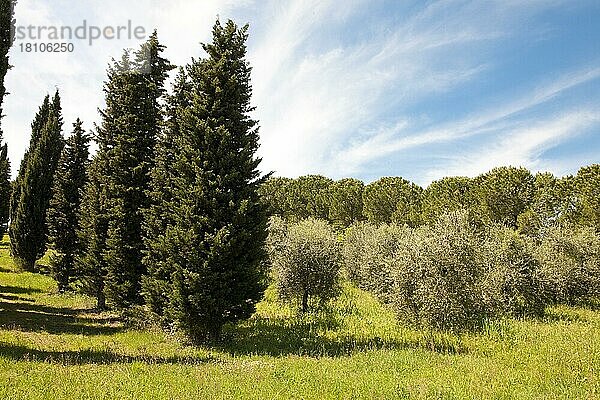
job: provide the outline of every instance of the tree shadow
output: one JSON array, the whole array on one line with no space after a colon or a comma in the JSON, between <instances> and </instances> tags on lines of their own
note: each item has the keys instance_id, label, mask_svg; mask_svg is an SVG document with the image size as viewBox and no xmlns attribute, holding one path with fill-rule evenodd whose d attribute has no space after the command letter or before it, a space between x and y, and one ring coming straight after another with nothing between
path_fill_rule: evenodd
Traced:
<instances>
[{"instance_id":1,"label":"tree shadow","mask_svg":"<svg viewBox=\"0 0 600 400\"><path fill-rule=\"evenodd\" d=\"M52 334L60 334L67 333L72 334L95 335L109 335L117 333L125 329L124 327L113 325L114 319L106 318L93 318L77 315L83 312L88 312L89 310L54 307L22 302L12 302L0 301L0 326L9 329L16 329L29 332L46 332Z\"/></svg>"},{"instance_id":2,"label":"tree shadow","mask_svg":"<svg viewBox=\"0 0 600 400\"><path fill-rule=\"evenodd\" d=\"M0 285L0 293L20 294L24 294L26 295L38 293L43 293L43 291L37 288L28 288L16 286L8 286Z\"/></svg>"},{"instance_id":3,"label":"tree shadow","mask_svg":"<svg viewBox=\"0 0 600 400\"><path fill-rule=\"evenodd\" d=\"M35 302L35 300L14 295L8 294L0 293L0 301L1 299L5 300L16 301L31 302L31 303Z\"/></svg>"},{"instance_id":4,"label":"tree shadow","mask_svg":"<svg viewBox=\"0 0 600 400\"><path fill-rule=\"evenodd\" d=\"M117 363L131 363L138 362L148 364L184 364L191 365L207 363L216 363L221 361L211 356L202 357L196 356L175 356L167 357L144 355L133 356L120 354L107 350L93 350L89 349L74 351L52 351L33 349L26 347L0 342L0 357L11 359L17 361L35 361L55 363L66 365L73 365L96 364L103 365Z\"/></svg>"},{"instance_id":5,"label":"tree shadow","mask_svg":"<svg viewBox=\"0 0 600 400\"><path fill-rule=\"evenodd\" d=\"M357 338L350 335L329 338L320 333L325 330L336 328L335 324L331 326L331 321L304 322L281 319L255 318L248 323L236 326L230 326L226 329L223 342L214 346L217 350L227 352L233 356L242 355L264 355L276 357L292 355L315 357L338 357L349 356L357 352L376 350L417 349L426 350L442 354L465 354L469 351L459 340L455 342L438 338L427 336L411 339L384 339L379 337L363 338Z\"/></svg>"}]
</instances>

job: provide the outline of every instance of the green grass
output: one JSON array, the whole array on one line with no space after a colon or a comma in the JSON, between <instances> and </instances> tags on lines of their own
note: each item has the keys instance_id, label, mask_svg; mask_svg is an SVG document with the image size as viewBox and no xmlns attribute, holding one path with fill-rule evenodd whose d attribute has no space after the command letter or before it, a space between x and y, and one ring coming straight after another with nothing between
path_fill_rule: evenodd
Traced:
<instances>
[{"instance_id":1,"label":"green grass","mask_svg":"<svg viewBox=\"0 0 600 400\"><path fill-rule=\"evenodd\" d=\"M483 333L466 335L460 338L447 335L429 335L403 327L395 322L392 314L369 295L348 285L341 296L326 312L302 317L274 302L275 293L270 289L252 320L226 328L224 345L198 348L188 346L161 332L129 329L112 313L92 313L93 301L85 296L57 294L54 282L48 277L36 274L15 272L4 242L0 250L0 399L92 399L257 398L278 399L301 398L330 399L345 398L482 398L556 398L589 399L600 398L600 311L580 308L557 307L549 310L544 320L506 321L492 324Z\"/></svg>"}]
</instances>

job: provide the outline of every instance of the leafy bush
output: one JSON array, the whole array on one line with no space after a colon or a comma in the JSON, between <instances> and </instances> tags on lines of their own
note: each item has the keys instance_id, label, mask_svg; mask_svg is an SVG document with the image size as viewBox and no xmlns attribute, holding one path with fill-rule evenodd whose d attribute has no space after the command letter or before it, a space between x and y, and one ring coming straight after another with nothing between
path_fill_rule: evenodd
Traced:
<instances>
[{"instance_id":1,"label":"leafy bush","mask_svg":"<svg viewBox=\"0 0 600 400\"><path fill-rule=\"evenodd\" d=\"M303 312L307 311L311 300L318 299L321 304L338 294L340 288L339 284L340 262L340 244L331 226L327 222L310 218L289 226L285 234L277 246L272 246L270 254L280 299L294 303L300 303Z\"/></svg>"},{"instance_id":2,"label":"leafy bush","mask_svg":"<svg viewBox=\"0 0 600 400\"><path fill-rule=\"evenodd\" d=\"M482 284L482 290L487 309L491 312L493 310L498 314L517 316L543 315L547 301L540 282L540 266L529 243L515 231L506 227L497 225L490 228L489 233L481 248L480 258L485 270L485 274Z\"/></svg>"},{"instance_id":3,"label":"leafy bush","mask_svg":"<svg viewBox=\"0 0 600 400\"><path fill-rule=\"evenodd\" d=\"M573 304L584 303L600 296L600 238L593 227L577 227L569 225L559 225L549 229L537 250L536 255L541 264L541 275L543 286L554 302Z\"/></svg>"},{"instance_id":4,"label":"leafy bush","mask_svg":"<svg viewBox=\"0 0 600 400\"><path fill-rule=\"evenodd\" d=\"M414 230L405 245L400 247L393 260L393 305L401 320L417 326L435 330L461 331L480 325L487 313L484 304L480 284L484 271L477 259L478 247L480 243L477 231L464 211L449 213L432 226L425 226Z\"/></svg>"},{"instance_id":5,"label":"leafy bush","mask_svg":"<svg viewBox=\"0 0 600 400\"><path fill-rule=\"evenodd\" d=\"M370 223L357 223L347 230L345 237L343 249L343 257L347 278L359 287L372 293L382 302L387 303L391 301L390 295L393 282L390 267L393 257L399 246L405 245L410 234L410 228L393 224L383 224L378 227Z\"/></svg>"}]
</instances>

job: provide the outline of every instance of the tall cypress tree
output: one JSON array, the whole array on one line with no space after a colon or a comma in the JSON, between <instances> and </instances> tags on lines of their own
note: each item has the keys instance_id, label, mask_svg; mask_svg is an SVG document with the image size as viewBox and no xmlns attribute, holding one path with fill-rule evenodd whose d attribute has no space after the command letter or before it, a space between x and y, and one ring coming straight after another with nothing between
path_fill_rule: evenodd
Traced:
<instances>
[{"instance_id":1,"label":"tall cypress tree","mask_svg":"<svg viewBox=\"0 0 600 400\"><path fill-rule=\"evenodd\" d=\"M22 183L26 170L27 162L32 151L36 148L43 126L48 120L50 109L50 99L49 95L46 95L31 125L31 134L29 146L25 152L20 164L17 176L13 184L10 201L10 220L14 221L16 217L16 213L22 190Z\"/></svg>"},{"instance_id":2,"label":"tall cypress tree","mask_svg":"<svg viewBox=\"0 0 600 400\"><path fill-rule=\"evenodd\" d=\"M147 274L143 277L142 290L147 305L158 315L163 315L168 300L167 295L171 281L171 266L168 260L168 248L164 246L164 241L155 239L164 235L168 227L172 225L174 208L172 188L175 176L172 166L175 161L176 154L175 139L181 136L180 123L180 114L189 104L190 84L185 69L180 68L174 82L172 93L167 97L165 129L159 134L155 156L155 166L151 172L151 178L149 194L151 202L145 213L144 227L146 251L143 262L147 269Z\"/></svg>"},{"instance_id":3,"label":"tall cypress tree","mask_svg":"<svg viewBox=\"0 0 600 400\"><path fill-rule=\"evenodd\" d=\"M121 97L125 87L128 83L128 77L131 67L130 56L126 51L119 61L114 61L107 71L108 78L104 86L106 108L100 111L102 123L97 129L95 140L98 146L98 150L92 160L88 169L88 181L85 186L80 209L80 229L77 234L81 244L81 249L75 260L75 269L79 287L82 292L96 298L98 310L106 309L105 283L107 268L105 256L108 225L108 207L107 202L110 171L110 161L111 151L115 146L114 136L118 134L115 126L118 120L117 116L122 113L122 105L124 101Z\"/></svg>"},{"instance_id":4,"label":"tall cypress tree","mask_svg":"<svg viewBox=\"0 0 600 400\"><path fill-rule=\"evenodd\" d=\"M11 240L11 252L16 261L27 271L33 271L36 260L42 256L46 250L47 230L46 215L52 192L52 187L54 175L64 143L62 135L62 119L59 94L57 90L53 100L50 104L45 100L34 122L30 147L24 158L14 190L13 200L11 204L11 223L9 229L9 233ZM38 129L44 116L48 116L40 131Z\"/></svg>"},{"instance_id":5,"label":"tall cypress tree","mask_svg":"<svg viewBox=\"0 0 600 400\"><path fill-rule=\"evenodd\" d=\"M15 22L13 17L15 0L0 0L0 120L3 115L3 100L6 93L6 89L4 83L6 74L10 68L8 56L8 52L13 42L12 32ZM9 218L10 200L11 195L10 174L10 163L8 157L7 144L2 144L3 138L3 132L0 126L0 239L6 231Z\"/></svg>"},{"instance_id":6,"label":"tall cypress tree","mask_svg":"<svg viewBox=\"0 0 600 400\"><path fill-rule=\"evenodd\" d=\"M261 265L264 255L263 247L266 236L266 211L258 196L258 187L263 181L257 168L261 160L254 157L259 145L257 122L250 118L251 104L250 68L246 59L247 26L239 28L230 20L224 27L217 21L213 29L213 43L202 45L209 57L194 62L187 68L191 87L188 107L180 111L180 133L174 139L174 161L171 166L173 177L169 195L173 198L172 220L165 230L156 234L153 240L163 249L165 266L170 266L170 284L163 290L168 303L164 315L186 331L195 341L219 338L223 324L250 317L262 295L264 288L264 272Z\"/></svg>"},{"instance_id":7,"label":"tall cypress tree","mask_svg":"<svg viewBox=\"0 0 600 400\"><path fill-rule=\"evenodd\" d=\"M47 215L49 237L48 238L50 245L55 251L51 259L51 267L53 275L58 284L58 288L60 292L66 291L74 276L74 259L78 249L77 232L79 228L79 211L83 188L87 181L87 171L89 156L89 144L90 138L83 129L81 120L77 119L73 125L74 129L72 135L67 139L56 171L50 203Z\"/></svg>"},{"instance_id":8,"label":"tall cypress tree","mask_svg":"<svg viewBox=\"0 0 600 400\"><path fill-rule=\"evenodd\" d=\"M157 137L162 125L163 115L160 100L164 93L164 84L172 65L160 55L165 49L158 41L156 31L131 59L127 52L109 71L109 78L105 87L106 99L106 108L102 113L102 125L98 128L99 151L97 155L98 172L104 176L93 177L94 182L89 190L99 191L100 200L90 199L86 207L98 206L98 221L84 221L88 228L94 227L91 238L95 240L104 240L104 244L91 242L86 255L81 260L100 267L103 281L103 294L110 305L117 308L124 307L141 302L141 278L145 271L141 260L144 247L142 231L143 210L149 206L147 194ZM106 232L101 234L95 228L106 227ZM101 256L102 260L94 259Z\"/></svg>"},{"instance_id":9,"label":"tall cypress tree","mask_svg":"<svg viewBox=\"0 0 600 400\"><path fill-rule=\"evenodd\" d=\"M80 291L96 298L98 310L104 310L106 306L106 300L104 292L106 271L106 262L104 255L106 244L107 225L106 210L106 196L105 173L108 163L105 148L110 141L105 138L98 138L99 150L88 167L88 181L84 187L79 214L79 229L77 233L77 237L81 246L75 258L75 273Z\"/></svg>"}]
</instances>

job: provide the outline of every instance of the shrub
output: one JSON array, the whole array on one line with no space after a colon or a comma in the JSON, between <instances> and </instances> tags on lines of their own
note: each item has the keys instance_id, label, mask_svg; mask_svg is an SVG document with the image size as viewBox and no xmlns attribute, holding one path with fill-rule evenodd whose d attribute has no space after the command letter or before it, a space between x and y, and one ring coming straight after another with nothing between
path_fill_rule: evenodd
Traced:
<instances>
[{"instance_id":1,"label":"shrub","mask_svg":"<svg viewBox=\"0 0 600 400\"><path fill-rule=\"evenodd\" d=\"M541 264L541 279L546 292L550 294L551 298L554 302L573 304L584 303L600 296L600 238L593 227L576 227L569 225L558 225L549 229L536 252L536 256Z\"/></svg>"},{"instance_id":2,"label":"shrub","mask_svg":"<svg viewBox=\"0 0 600 400\"><path fill-rule=\"evenodd\" d=\"M388 303L392 300L390 296L393 284L390 267L392 259L399 246L405 245L407 238L410 234L410 228L393 224L383 224L378 227L370 223L357 223L347 230L344 241L343 252L343 257L347 278L359 287L372 293L382 302Z\"/></svg>"},{"instance_id":3,"label":"shrub","mask_svg":"<svg viewBox=\"0 0 600 400\"><path fill-rule=\"evenodd\" d=\"M338 294L340 288L339 283L340 261L340 244L331 226L327 222L310 218L289 226L279 245L271 248L271 261L273 266L280 299L294 303L300 303L303 312L308 311L309 301L318 299L321 304Z\"/></svg>"},{"instance_id":4,"label":"shrub","mask_svg":"<svg viewBox=\"0 0 600 400\"><path fill-rule=\"evenodd\" d=\"M483 275L483 269L477 261L477 254L479 243L478 232L469 220L467 212L462 211L450 213L442 217L432 226L415 229L404 245L399 247L393 259L393 305L400 319L417 326L435 330L461 331L480 325L486 313L484 306L480 283Z\"/></svg>"},{"instance_id":5,"label":"shrub","mask_svg":"<svg viewBox=\"0 0 600 400\"><path fill-rule=\"evenodd\" d=\"M488 235L481 248L480 258L485 270L485 276L482 283L482 290L487 309L491 312L519 317L524 316L538 316L543 314L547 302L540 282L540 265L532 250L532 245L512 229L500 225L490 227Z\"/></svg>"}]
</instances>

